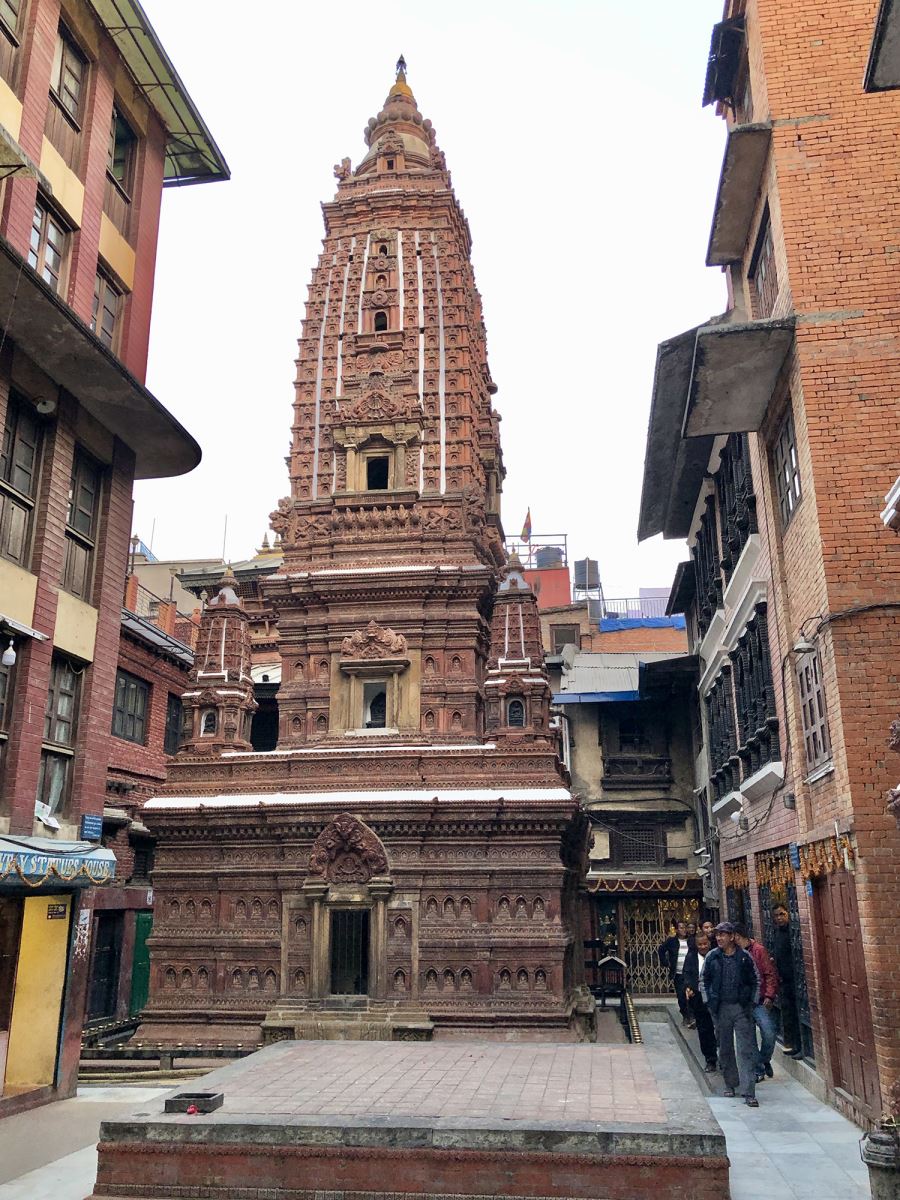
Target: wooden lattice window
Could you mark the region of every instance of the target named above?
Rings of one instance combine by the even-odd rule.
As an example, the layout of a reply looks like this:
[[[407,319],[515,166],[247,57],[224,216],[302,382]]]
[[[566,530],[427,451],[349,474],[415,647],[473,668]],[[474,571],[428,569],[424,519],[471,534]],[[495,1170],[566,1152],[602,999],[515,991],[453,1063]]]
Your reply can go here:
[[[691,550],[695,567],[696,585],[696,609],[698,628],[703,638],[716,611],[722,605],[723,595],[722,579],[719,566],[720,555],[719,551],[715,497],[710,493],[706,501],[695,543]]]
[[[750,535],[757,532],[756,501],[753,489],[747,435],[743,433],[730,434],[721,454],[719,470],[716,475],[716,488],[721,526],[722,557],[721,564],[725,579],[729,580],[742,551]]]
[[[818,652],[805,654],[801,659],[797,671],[802,719],[802,723],[807,766],[811,771],[832,761],[821,661]]]

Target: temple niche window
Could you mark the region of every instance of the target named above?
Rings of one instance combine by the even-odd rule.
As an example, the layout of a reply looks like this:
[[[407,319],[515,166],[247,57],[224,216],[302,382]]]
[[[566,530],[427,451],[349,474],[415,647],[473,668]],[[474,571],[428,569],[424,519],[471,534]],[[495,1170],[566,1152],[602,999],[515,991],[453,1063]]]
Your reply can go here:
[[[217,732],[217,715],[215,711],[210,709],[203,712],[201,719],[201,734],[204,736],[214,736]]]
[[[384,729],[387,725],[387,682],[382,680],[366,682],[363,687],[363,699],[364,715],[363,726],[367,729]]]
[[[507,704],[507,725],[512,728],[524,728],[525,724],[525,705],[523,700],[518,698],[511,698]]]
[[[366,490],[388,490],[390,486],[390,456],[380,454],[367,457],[366,462]]]
[[[374,332],[386,332],[388,329],[388,317],[386,312],[382,310],[377,310],[374,315]]]

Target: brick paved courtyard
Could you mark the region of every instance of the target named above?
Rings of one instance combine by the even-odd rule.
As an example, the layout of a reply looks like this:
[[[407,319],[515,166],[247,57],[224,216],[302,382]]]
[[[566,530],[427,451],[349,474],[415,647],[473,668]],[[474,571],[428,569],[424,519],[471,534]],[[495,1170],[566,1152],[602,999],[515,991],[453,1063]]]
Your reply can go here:
[[[483,1043],[300,1042],[275,1058],[250,1059],[226,1090],[226,1111],[238,1111],[248,1116],[309,1116],[452,1118],[491,1118],[497,1121],[551,1121],[612,1123],[665,1122],[666,1110],[644,1046],[562,1045]]]
[[[725,1140],[667,1028],[647,1029],[648,1045],[469,1042],[281,1042],[199,1079],[195,1086],[223,1092],[223,1106],[207,1116],[165,1115],[161,1101],[153,1100],[128,1119],[103,1124],[95,1196],[149,1200],[200,1195],[217,1200],[314,1200],[320,1191],[339,1197],[403,1195],[414,1198],[495,1196],[527,1200],[553,1197],[630,1200],[725,1200],[729,1191]]]

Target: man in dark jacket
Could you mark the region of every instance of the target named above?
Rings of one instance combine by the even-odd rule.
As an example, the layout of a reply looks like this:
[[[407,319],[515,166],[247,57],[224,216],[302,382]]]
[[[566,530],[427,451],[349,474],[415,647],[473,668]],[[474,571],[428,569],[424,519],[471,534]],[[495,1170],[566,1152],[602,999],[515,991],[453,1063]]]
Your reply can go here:
[[[717,1071],[717,1044],[713,1022],[703,997],[700,979],[705,959],[711,948],[707,935],[703,931],[698,931],[685,959],[684,969],[685,993],[695,1020],[700,1047],[706,1063],[704,1070],[708,1073]]]
[[[675,922],[675,933],[658,947],[658,956],[663,966],[667,968],[674,987],[683,1025],[693,1027],[694,1023],[684,991],[684,963],[689,947],[686,922],[682,919]]]
[[[790,929],[790,915],[785,905],[777,904],[773,907],[774,935],[773,955],[780,982],[777,1002],[780,1011],[783,1053],[793,1057],[802,1057],[801,1040],[796,997],[793,958]]]
[[[746,1104],[751,1107],[759,1107],[755,1094],[757,1049],[753,1009],[758,1000],[760,989],[759,975],[752,957],[736,944],[734,924],[726,921],[716,926],[717,947],[706,956],[703,971],[703,981],[706,991],[706,1001],[715,1025],[726,1096],[733,1096],[738,1085]],[[735,1040],[737,1044],[737,1060],[735,1056]]]

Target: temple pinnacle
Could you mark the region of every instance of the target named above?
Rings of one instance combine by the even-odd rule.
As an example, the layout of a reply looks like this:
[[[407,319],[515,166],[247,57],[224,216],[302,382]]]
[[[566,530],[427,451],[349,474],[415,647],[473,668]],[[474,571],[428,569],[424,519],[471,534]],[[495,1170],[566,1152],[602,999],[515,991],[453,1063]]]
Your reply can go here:
[[[406,61],[402,53],[401,54],[396,63],[396,78],[398,82],[406,82],[405,75],[407,66]]]

